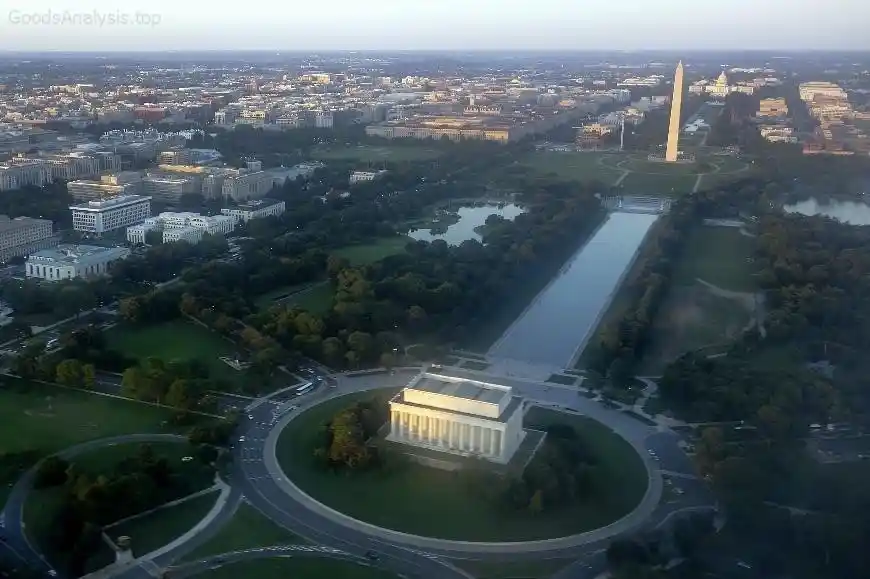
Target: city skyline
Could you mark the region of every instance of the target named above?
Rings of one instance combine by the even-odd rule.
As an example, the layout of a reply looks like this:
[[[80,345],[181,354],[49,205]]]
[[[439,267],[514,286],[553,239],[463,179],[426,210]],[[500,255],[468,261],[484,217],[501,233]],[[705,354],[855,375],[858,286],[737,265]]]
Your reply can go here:
[[[76,1],[13,0],[0,15],[0,51],[44,51],[279,50],[579,50],[602,49],[637,50],[669,50],[682,49],[859,50],[870,49],[870,42],[863,33],[862,23],[870,20],[870,5],[859,0],[836,0],[821,13],[810,0],[731,1],[726,9],[700,8],[687,0],[667,0],[654,5],[638,0],[592,6],[566,0],[530,5],[510,0],[477,0],[473,3],[450,0],[409,4],[395,0],[373,0],[364,4],[341,0],[283,6],[258,0],[249,0],[242,11],[221,11],[204,2],[135,1],[125,3],[123,9],[108,0]],[[813,19],[804,17],[812,11]]]

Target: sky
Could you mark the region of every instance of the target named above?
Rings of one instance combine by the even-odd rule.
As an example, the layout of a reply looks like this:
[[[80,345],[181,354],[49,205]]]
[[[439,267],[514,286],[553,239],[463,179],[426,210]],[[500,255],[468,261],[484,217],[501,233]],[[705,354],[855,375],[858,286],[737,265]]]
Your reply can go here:
[[[373,0],[0,0],[0,50],[40,51],[217,50],[362,50],[563,49],[567,50],[722,49],[827,49],[870,50],[870,0]]]

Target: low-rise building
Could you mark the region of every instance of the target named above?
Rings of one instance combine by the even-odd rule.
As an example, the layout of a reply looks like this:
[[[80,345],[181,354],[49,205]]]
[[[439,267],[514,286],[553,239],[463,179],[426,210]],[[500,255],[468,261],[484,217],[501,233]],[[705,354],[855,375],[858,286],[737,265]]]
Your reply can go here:
[[[103,181],[82,180],[67,182],[67,189],[73,199],[77,201],[83,201],[98,200],[121,196],[134,195],[137,189],[134,184],[115,184]]]
[[[49,220],[26,217],[19,217],[12,219],[5,215],[0,215],[0,261],[4,262],[14,257],[23,256],[33,252],[50,247],[57,244],[58,238],[53,232],[53,223]]]
[[[221,209],[221,213],[245,222],[255,219],[281,215],[285,212],[285,202],[271,199],[262,199],[246,202],[232,208],[225,208]]]
[[[151,197],[138,195],[123,195],[107,199],[91,201],[81,205],[71,206],[73,221],[73,228],[78,231],[99,235],[106,232],[127,227],[142,222],[151,215]]]
[[[78,278],[87,278],[98,277],[106,274],[110,263],[127,258],[130,254],[130,250],[123,247],[110,248],[84,245],[60,245],[56,248],[41,250],[30,255],[27,259],[25,266],[25,273],[27,278],[36,278],[48,281],[57,281]]]
[[[227,215],[205,216],[196,213],[186,212],[163,212],[158,215],[147,219],[141,224],[127,228],[127,240],[133,244],[145,244],[147,233],[151,231],[163,231],[163,242],[185,241],[196,243],[200,241],[204,234],[219,235],[226,235],[233,231],[237,222],[237,217]],[[186,231],[192,229],[197,231]]]

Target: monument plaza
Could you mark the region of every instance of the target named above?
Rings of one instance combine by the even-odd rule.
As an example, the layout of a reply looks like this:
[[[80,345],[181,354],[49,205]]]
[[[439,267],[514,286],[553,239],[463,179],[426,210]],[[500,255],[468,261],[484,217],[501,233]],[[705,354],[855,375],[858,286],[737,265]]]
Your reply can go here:
[[[513,395],[510,387],[470,379],[451,376],[430,369],[419,374],[390,401],[391,418],[390,433],[386,440],[463,456],[474,456],[502,464],[508,463],[526,435],[522,427],[524,399]]]

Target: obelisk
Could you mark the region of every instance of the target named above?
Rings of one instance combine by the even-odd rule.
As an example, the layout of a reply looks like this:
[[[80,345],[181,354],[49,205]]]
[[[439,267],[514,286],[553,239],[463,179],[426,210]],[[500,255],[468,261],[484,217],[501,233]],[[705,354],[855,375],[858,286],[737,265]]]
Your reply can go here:
[[[665,161],[670,162],[676,162],[678,157],[679,135],[681,120],[681,110],[683,90],[683,66],[680,60],[676,68],[674,79],[674,86],[671,107],[668,135],[665,157]]]

